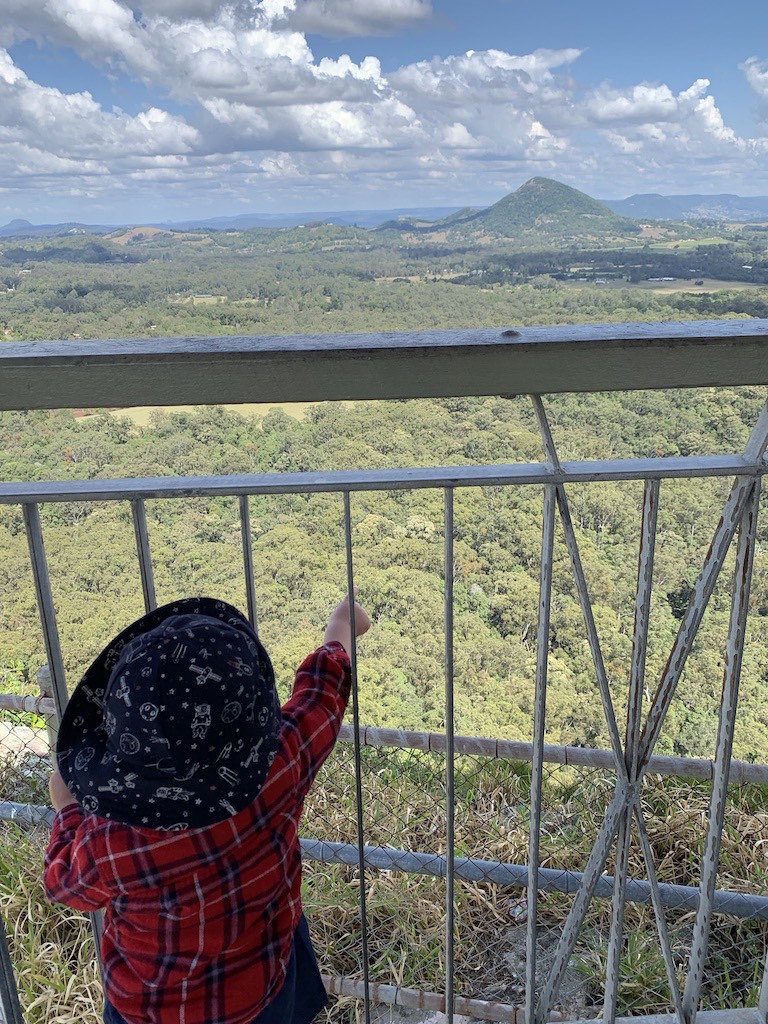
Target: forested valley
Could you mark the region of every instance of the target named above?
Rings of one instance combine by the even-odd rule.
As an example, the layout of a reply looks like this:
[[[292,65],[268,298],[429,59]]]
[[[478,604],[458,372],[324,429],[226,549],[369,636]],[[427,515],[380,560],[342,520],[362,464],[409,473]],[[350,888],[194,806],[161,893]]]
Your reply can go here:
[[[6,340],[308,333],[761,316],[768,311],[763,235],[753,232],[609,246],[538,245],[516,253],[510,242],[436,239],[406,232],[316,225],[287,230],[170,233],[146,228],[99,239],[84,237],[5,241],[0,263],[0,323]],[[7,412],[0,417],[1,478],[10,481],[270,472],[544,461],[529,399],[477,398],[310,406],[293,415],[270,406],[269,394],[253,394],[259,410],[159,410],[141,418],[119,411]],[[455,514],[456,728],[461,733],[531,738],[542,504],[541,487],[458,489]],[[435,490],[353,494],[352,505],[355,575],[375,625],[360,648],[361,718],[369,724],[443,730],[443,495]],[[341,496],[291,495],[250,499],[259,621],[284,691],[299,660],[319,642],[324,615],[346,587]],[[742,448],[764,398],[758,388],[554,397],[545,400],[561,458],[601,458],[727,452]],[[109,637],[143,610],[129,503],[45,503],[42,517],[70,686]],[[569,496],[616,706],[624,707],[631,651],[642,485],[627,483],[574,486]],[[237,498],[152,500],[146,506],[159,601],[197,591],[245,604]],[[688,480],[662,484],[645,701],[653,694],[731,481]],[[581,613],[562,536],[558,533],[551,629],[547,741],[606,746],[608,740]],[[0,505],[0,691],[34,693],[34,673],[45,661],[21,511]],[[712,755],[730,600],[730,568],[714,593],[659,748],[677,754]],[[764,519],[755,566],[735,755],[764,762],[768,748],[768,553]],[[687,267],[685,280],[653,286],[674,261]]]

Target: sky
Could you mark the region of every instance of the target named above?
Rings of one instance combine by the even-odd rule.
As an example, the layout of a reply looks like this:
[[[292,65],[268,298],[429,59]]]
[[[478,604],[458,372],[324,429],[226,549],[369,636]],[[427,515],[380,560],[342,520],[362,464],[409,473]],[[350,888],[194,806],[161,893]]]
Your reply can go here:
[[[768,195],[768,4],[763,0],[647,0],[639,5],[612,0],[291,0],[0,0],[0,224],[19,217],[37,223],[78,222],[116,224],[244,214],[440,206],[487,206],[535,176],[552,177],[598,198],[622,198],[639,192]]]

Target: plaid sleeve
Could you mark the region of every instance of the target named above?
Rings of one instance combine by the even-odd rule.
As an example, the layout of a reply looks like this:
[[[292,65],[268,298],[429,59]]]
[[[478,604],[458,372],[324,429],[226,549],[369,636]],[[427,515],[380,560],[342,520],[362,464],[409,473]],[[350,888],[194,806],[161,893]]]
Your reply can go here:
[[[94,827],[92,818],[86,824],[86,816],[77,802],[68,805],[56,814],[49,844],[45,854],[43,881],[47,896],[52,901],[61,903],[81,911],[93,911],[105,907],[113,897],[103,871],[105,859],[99,857],[97,851],[100,829]]]
[[[351,687],[351,672],[350,659],[341,643],[334,641],[321,647],[308,656],[297,671],[292,696],[283,708],[283,739],[288,752],[297,760],[300,773],[302,796],[308,791],[317,773],[335,745],[349,698]]]

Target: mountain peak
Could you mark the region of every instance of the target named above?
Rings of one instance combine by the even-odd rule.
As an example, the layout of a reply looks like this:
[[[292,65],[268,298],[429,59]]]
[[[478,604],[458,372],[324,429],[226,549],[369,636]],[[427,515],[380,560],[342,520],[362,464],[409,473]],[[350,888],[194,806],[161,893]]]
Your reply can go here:
[[[578,190],[553,179],[537,176],[528,180],[517,189],[466,222],[474,227],[482,227],[498,235],[517,237],[523,234],[536,234],[562,237],[595,234],[627,234],[638,230],[637,226],[618,217],[609,207]]]

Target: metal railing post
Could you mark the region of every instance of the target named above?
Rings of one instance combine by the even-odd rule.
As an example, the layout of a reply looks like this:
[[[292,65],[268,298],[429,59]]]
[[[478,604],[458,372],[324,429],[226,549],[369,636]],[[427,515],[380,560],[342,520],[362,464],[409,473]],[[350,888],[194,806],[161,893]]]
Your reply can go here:
[[[0,1024],[24,1024],[19,999],[15,975],[11,961],[4,919],[0,914]]]
[[[54,704],[54,710],[44,715],[49,746],[51,754],[55,756],[58,734],[58,718],[56,714]],[[41,697],[53,699],[53,685],[49,666],[45,664],[37,673],[36,678],[40,691]]]

